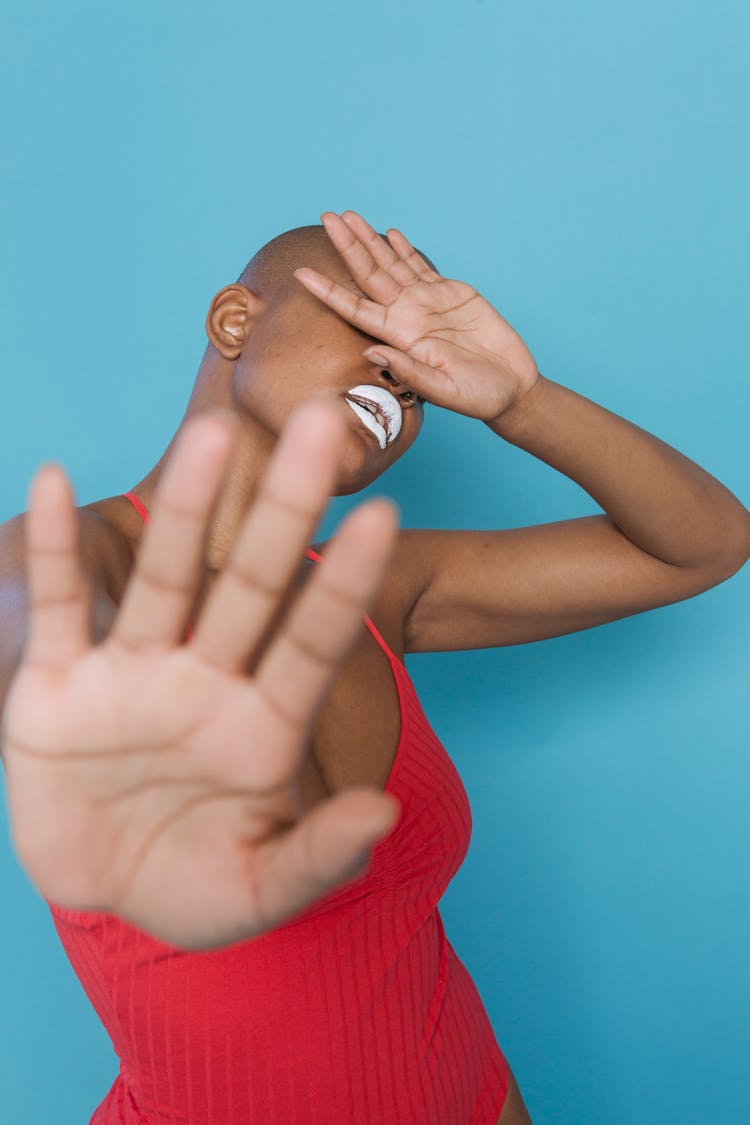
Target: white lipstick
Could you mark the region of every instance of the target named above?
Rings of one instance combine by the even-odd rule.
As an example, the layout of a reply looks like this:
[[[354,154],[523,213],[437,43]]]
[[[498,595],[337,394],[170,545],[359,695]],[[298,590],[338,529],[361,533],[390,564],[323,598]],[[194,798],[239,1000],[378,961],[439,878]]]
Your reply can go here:
[[[396,398],[385,388],[373,385],[357,385],[346,392],[345,398],[349,406],[369,431],[375,435],[379,443],[381,450],[396,440],[402,425],[402,409]]]

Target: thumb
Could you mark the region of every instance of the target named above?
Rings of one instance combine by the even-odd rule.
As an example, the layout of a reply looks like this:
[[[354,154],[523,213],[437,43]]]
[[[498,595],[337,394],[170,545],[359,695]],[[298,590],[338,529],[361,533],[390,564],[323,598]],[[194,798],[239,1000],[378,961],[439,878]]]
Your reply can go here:
[[[280,836],[266,842],[256,850],[253,865],[253,907],[261,916],[265,927],[273,927],[291,918],[338,886],[362,875],[369,861],[371,849],[388,834],[400,818],[402,806],[396,799],[382,792],[363,787],[352,787],[339,793],[318,805],[293,827]]]
[[[431,403],[439,406],[448,405],[447,395],[454,383],[444,372],[421,361],[394,347],[379,344],[362,352],[370,362],[387,369],[401,382]]]

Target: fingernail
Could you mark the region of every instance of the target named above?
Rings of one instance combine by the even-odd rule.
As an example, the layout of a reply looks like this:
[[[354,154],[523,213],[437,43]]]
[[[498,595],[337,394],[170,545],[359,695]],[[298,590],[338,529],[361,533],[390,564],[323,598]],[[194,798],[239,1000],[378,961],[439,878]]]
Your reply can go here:
[[[385,367],[389,365],[388,359],[381,354],[383,353],[367,349],[362,354],[376,364]]]

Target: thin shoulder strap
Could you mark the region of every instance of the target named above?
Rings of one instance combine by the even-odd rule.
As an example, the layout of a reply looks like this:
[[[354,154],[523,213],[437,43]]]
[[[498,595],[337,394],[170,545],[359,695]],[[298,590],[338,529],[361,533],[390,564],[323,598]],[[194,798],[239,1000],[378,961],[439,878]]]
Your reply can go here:
[[[392,651],[368,614],[363,616],[367,627],[371,634],[390,660],[402,663]],[[323,561],[322,556],[309,547],[305,553],[307,557],[318,563]]]
[[[147,509],[141,500],[132,492],[127,492],[123,494],[132,504],[145,523],[148,523],[149,518],[149,514]]]
[[[401,663],[392,651],[369,616],[365,614],[364,619],[369,631],[389,659]],[[133,492],[129,491],[123,494],[131,503],[145,523],[149,523],[149,514],[148,510],[141,500]],[[323,562],[322,556],[309,547],[305,553],[308,558],[317,563]],[[191,628],[188,635],[193,635]]]

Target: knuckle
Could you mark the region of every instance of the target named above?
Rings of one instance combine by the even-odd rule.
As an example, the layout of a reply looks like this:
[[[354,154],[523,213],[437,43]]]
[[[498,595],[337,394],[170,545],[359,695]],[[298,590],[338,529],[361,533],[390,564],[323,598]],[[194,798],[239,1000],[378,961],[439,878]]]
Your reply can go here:
[[[255,594],[259,594],[268,600],[279,600],[283,595],[285,589],[283,585],[270,583],[264,580],[247,567],[242,565],[236,561],[229,563],[228,573],[241,587]]]
[[[167,575],[162,574],[146,566],[141,568],[136,579],[162,593],[180,597],[192,596],[195,591],[195,585],[187,582],[180,582]]]
[[[327,670],[333,665],[333,657],[323,651],[309,640],[309,638],[289,630],[287,634],[287,640],[292,647],[295,648],[302,657],[320,667]]]

